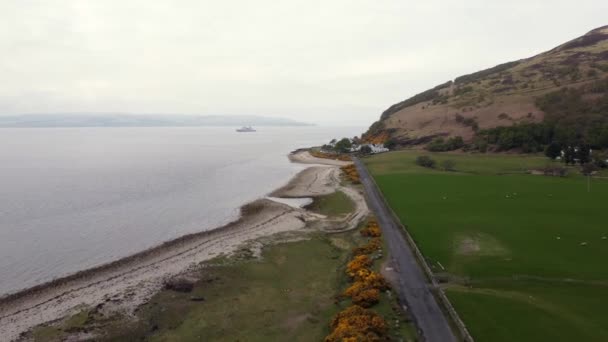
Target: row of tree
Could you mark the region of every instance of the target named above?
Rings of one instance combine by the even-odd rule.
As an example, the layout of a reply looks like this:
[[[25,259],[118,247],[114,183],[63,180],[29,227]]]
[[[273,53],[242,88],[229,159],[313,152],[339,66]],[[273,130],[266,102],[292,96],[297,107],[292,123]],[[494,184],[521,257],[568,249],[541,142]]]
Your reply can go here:
[[[553,159],[560,157],[565,164],[569,165],[582,164],[580,165],[592,164],[598,168],[604,168],[608,167],[608,155],[600,151],[593,152],[590,145],[585,144],[578,146],[563,146],[557,143],[550,143],[545,150],[545,155],[550,158]]]
[[[329,144],[323,145],[322,149],[326,151],[331,151],[337,153],[350,153],[354,145],[363,145],[359,152],[362,154],[372,154],[372,149],[359,138],[354,136],[352,139],[347,138],[343,138],[339,140],[335,139],[332,139]],[[388,139],[384,144],[385,147],[391,150],[396,147],[396,143],[393,139]]]
[[[451,137],[445,140],[442,136],[435,139],[428,145],[427,145],[426,149],[430,151],[435,152],[452,151],[457,150],[465,146],[464,140],[461,136]]]
[[[552,144],[556,144],[563,148],[569,146],[587,146],[592,149],[597,150],[608,149],[608,78],[575,88],[563,88],[540,97],[536,100],[536,104],[545,114],[543,122],[537,123],[523,123],[510,126],[504,126],[478,131],[474,143],[479,146],[493,145],[499,150],[519,149],[523,152],[540,152]]]
[[[579,126],[566,124],[559,124],[555,122],[545,122],[541,123],[527,123],[510,126],[502,126],[479,131],[474,140],[474,144],[477,147],[485,145],[494,145],[498,151],[504,151],[514,149],[519,149],[525,153],[530,153],[541,152],[544,148],[553,143],[562,146],[570,146],[587,145],[593,149],[604,149],[608,148],[608,124],[604,125],[600,125],[584,130]]]

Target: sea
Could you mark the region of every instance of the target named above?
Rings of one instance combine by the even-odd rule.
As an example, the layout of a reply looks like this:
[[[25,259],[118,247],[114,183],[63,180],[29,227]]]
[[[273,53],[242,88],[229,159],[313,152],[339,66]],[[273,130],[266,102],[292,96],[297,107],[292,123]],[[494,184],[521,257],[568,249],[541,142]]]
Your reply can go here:
[[[265,195],[284,184],[306,166],[289,162],[287,155],[294,149],[324,144],[333,138],[350,137],[363,133],[364,127],[258,127],[255,133],[237,133],[234,127],[75,128],[0,128],[0,296],[41,284],[76,272],[117,260],[187,234],[214,229],[238,218],[240,206]]]

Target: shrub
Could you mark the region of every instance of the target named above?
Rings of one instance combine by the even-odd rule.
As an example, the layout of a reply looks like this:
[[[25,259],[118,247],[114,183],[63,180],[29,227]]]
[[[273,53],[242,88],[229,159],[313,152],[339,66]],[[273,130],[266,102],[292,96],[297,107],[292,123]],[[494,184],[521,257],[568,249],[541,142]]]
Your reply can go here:
[[[365,308],[368,308],[378,303],[380,298],[380,293],[378,289],[371,288],[367,288],[363,287],[362,283],[357,282],[350,287],[344,294],[351,298],[353,304],[358,305]]]
[[[594,150],[593,157],[593,161],[595,165],[599,168],[607,168],[608,166],[607,159],[608,161],[608,154],[601,152],[595,152]]]
[[[371,266],[372,262],[367,255],[361,255],[354,257],[352,261],[350,261],[347,265],[346,273],[351,277],[354,278],[358,276],[359,276],[359,272],[363,269],[366,269]]]
[[[372,152],[372,150],[370,146],[369,145],[365,145],[360,148],[360,153],[365,154],[371,154]]]
[[[475,117],[470,117],[466,118],[460,114],[455,114],[455,121],[465,126],[470,127],[475,131],[479,130],[479,126],[477,122]]]
[[[329,153],[320,151],[312,149],[308,152],[314,157],[319,158],[336,160],[345,161],[351,161],[352,159],[349,154]],[[324,145],[323,149],[326,150],[330,150],[334,149],[332,147],[328,145]],[[328,147],[330,148],[325,148]]]
[[[490,75],[499,73],[507,70],[519,64],[519,61],[513,61],[515,62],[510,62],[498,65],[494,67],[484,70],[470,74],[462,76],[456,78],[454,83],[459,84],[471,82],[481,79]]]
[[[165,281],[164,285],[165,289],[172,290],[178,292],[182,292],[187,293],[192,291],[194,286],[194,284],[190,281],[186,279],[182,278],[176,278]]]
[[[446,150],[446,144],[444,138],[438,137],[440,138],[436,138],[432,141],[426,147],[427,150],[435,152],[444,151]]]
[[[361,271],[355,281],[344,293],[344,295],[351,298],[354,304],[364,307],[370,307],[378,302],[380,292],[389,288],[385,279],[381,274],[368,270]]]
[[[380,290],[385,290],[389,288],[388,284],[385,279],[380,273],[369,271],[364,274],[358,278],[358,281],[363,283],[366,287],[370,288],[374,288]]]
[[[379,226],[376,220],[374,219],[370,219],[366,226],[360,232],[362,236],[367,237],[377,237],[381,236],[381,231]]]
[[[428,151],[436,152],[451,151],[459,149],[464,146],[464,140],[459,136],[455,136],[457,137],[452,137],[446,140],[440,137],[435,139],[426,147]]]
[[[357,256],[360,255],[368,255],[372,253],[381,249],[381,242],[379,238],[373,238],[366,244],[362,246],[356,247],[353,250],[353,255]]]
[[[356,305],[354,305],[345,309],[336,315],[332,320],[330,327],[332,331],[324,340],[326,342],[364,341],[381,341],[387,339],[387,325],[383,318],[376,313]]]
[[[554,142],[553,142],[547,146],[545,150],[545,154],[548,158],[553,159],[554,159],[561,155],[561,151],[562,149],[560,145]]]
[[[351,182],[355,184],[359,184],[360,182],[360,178],[357,170],[354,164],[352,164],[345,166],[341,167],[341,169],[345,174],[346,176]]]
[[[435,168],[436,163],[435,160],[434,160],[428,156],[418,156],[415,161],[417,165],[428,168]]]
[[[587,77],[588,77],[592,78],[597,77],[598,73],[597,70],[593,69],[589,69],[587,73]]]
[[[394,150],[397,145],[396,141],[393,139],[388,139],[384,144],[384,146],[390,150]]]
[[[455,96],[459,96],[470,92],[473,91],[473,87],[471,86],[466,86],[462,87],[458,87],[454,90],[454,94]]]

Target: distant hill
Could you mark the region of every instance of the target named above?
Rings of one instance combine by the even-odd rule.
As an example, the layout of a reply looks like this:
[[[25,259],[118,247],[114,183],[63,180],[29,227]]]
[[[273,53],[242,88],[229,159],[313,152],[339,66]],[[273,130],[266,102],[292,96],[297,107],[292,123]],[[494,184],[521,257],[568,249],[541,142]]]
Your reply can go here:
[[[423,145],[434,142],[439,145],[451,137],[461,137],[467,146],[488,145],[492,148],[503,149],[521,148],[528,151],[540,150],[546,144],[556,141],[560,144],[585,143],[601,148],[608,148],[608,26],[604,26],[537,56],[507,63],[471,74],[462,76],[414,96],[392,106],[382,113],[380,120],[372,125],[364,137],[369,141],[379,142],[390,139],[402,146]]]
[[[0,116],[0,127],[167,127],[212,126],[242,126],[246,125],[261,126],[310,126],[311,124],[295,121],[290,119],[259,116],[224,116],[216,115],[208,116],[173,114],[133,114],[111,113],[76,113],[62,114],[54,113],[52,114],[29,114],[6,116]]]

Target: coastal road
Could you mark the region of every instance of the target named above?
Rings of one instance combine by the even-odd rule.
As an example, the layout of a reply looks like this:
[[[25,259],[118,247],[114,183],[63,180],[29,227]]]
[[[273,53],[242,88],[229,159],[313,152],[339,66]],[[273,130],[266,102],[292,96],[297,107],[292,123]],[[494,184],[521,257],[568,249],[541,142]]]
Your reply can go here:
[[[423,340],[429,342],[455,342],[457,339],[451,329],[448,322],[430,289],[425,276],[421,267],[417,262],[415,255],[401,231],[400,225],[396,222],[382,199],[379,191],[366,168],[359,159],[353,158],[365,190],[370,208],[375,214],[383,232],[391,257],[392,265],[396,273],[398,281],[398,286],[396,290],[400,298],[405,301],[411,313],[418,328],[421,332]]]

